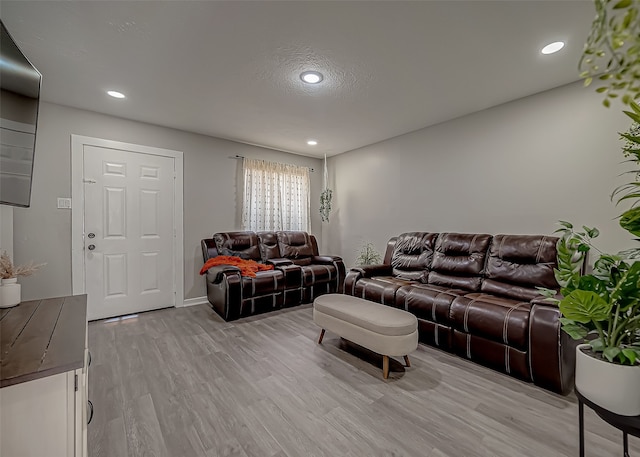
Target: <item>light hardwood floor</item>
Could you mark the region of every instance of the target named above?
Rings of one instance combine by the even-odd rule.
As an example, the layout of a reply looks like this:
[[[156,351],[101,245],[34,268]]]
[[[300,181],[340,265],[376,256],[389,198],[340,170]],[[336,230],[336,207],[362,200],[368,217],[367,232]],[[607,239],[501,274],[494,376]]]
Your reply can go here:
[[[187,308],[159,310],[117,322],[100,321],[89,324],[89,347],[93,358],[89,371],[89,394],[96,411],[89,429],[89,457],[151,456],[174,457],[228,456],[251,457],[306,457],[310,456],[353,457],[570,457],[578,456],[577,403],[574,396],[562,397],[422,344],[411,356],[412,367],[404,369],[401,358],[392,362],[388,381],[382,380],[381,357],[327,333],[321,346],[316,344],[319,330],[313,323],[310,305],[225,323],[206,304]],[[621,435],[586,408],[587,457],[622,456]],[[631,437],[632,454],[640,452],[640,440]]]

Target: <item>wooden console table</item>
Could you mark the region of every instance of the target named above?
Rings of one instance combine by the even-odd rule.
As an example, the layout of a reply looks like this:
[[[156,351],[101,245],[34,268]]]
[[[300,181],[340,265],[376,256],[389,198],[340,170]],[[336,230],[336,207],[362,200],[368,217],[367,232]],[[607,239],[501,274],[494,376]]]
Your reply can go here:
[[[579,402],[579,436],[580,444],[579,453],[580,457],[585,457],[584,440],[584,405],[588,406],[595,411],[598,416],[606,422],[623,432],[623,457],[629,457],[628,442],[628,435],[640,437],[640,416],[624,416],[613,413],[597,405],[586,398],[576,389],[574,390]]]
[[[0,456],[34,456],[87,457],[87,368],[88,364],[86,295],[23,302],[16,307],[0,310]]]

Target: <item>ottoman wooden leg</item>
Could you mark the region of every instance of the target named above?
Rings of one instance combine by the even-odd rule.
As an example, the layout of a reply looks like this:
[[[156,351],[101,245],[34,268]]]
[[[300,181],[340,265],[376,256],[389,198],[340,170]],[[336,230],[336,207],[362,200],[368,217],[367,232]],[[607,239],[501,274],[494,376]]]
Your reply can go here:
[[[406,367],[411,367],[410,361],[408,355],[405,355],[404,358],[405,363]]]
[[[321,329],[320,336],[319,334],[318,344],[321,344],[325,333],[325,329]]]
[[[383,377],[384,379],[388,379],[389,371],[389,358],[387,355],[383,355]]]

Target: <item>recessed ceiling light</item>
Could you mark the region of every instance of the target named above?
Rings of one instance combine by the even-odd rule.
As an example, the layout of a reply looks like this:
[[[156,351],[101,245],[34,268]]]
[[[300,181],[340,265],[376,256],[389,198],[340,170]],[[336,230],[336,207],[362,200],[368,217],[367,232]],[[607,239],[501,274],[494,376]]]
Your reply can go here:
[[[322,81],[324,76],[320,73],[316,71],[304,71],[300,76],[301,79],[305,82],[311,84],[316,84]]]
[[[107,94],[115,98],[119,98],[120,99],[125,98],[125,95],[120,92],[111,90],[107,91]]]
[[[308,145],[313,146],[317,145],[319,143],[315,140],[308,140],[307,143]]]
[[[558,42],[554,42],[547,45],[541,50],[542,54],[552,54],[559,51],[560,50],[564,47],[565,43],[561,41],[556,41]]]

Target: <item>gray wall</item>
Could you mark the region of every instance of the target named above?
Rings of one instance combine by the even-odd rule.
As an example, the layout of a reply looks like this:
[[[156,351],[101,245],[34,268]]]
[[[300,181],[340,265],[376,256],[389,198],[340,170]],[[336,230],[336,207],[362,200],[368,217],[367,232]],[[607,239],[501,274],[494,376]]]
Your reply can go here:
[[[334,191],[333,210],[329,224],[319,222],[318,203],[322,182],[322,161],[46,103],[41,105],[31,209],[14,209],[14,253],[16,262],[36,261],[49,263],[34,276],[22,279],[24,299],[71,294],[71,212],[56,209],[56,197],[70,197],[70,134],[82,135],[183,151],[185,168],[184,201],[185,298],[204,296],[204,283],[197,273],[201,265],[199,241],[217,231],[239,229],[239,212],[236,203],[236,178],[239,162],[228,158],[236,154],[313,167],[312,180],[312,231],[317,235],[324,253],[342,255],[351,266],[363,241],[371,241],[382,252],[389,237],[411,230],[504,233],[553,233],[558,219],[572,220],[575,224],[595,225],[601,229],[600,248],[612,252],[629,247],[631,237],[618,227],[615,217],[620,213],[607,197],[618,182],[624,182],[616,176],[624,169],[616,132],[626,130],[628,122],[618,109],[602,109],[598,95],[576,83],[330,158],[329,162],[330,182]]]
[[[13,207],[5,205],[0,205],[0,251],[6,251],[11,258],[13,258]]]
[[[352,265],[363,241],[371,241],[382,253],[389,238],[406,231],[435,231],[534,234],[551,234],[556,228],[556,221],[562,219],[600,228],[599,246],[613,253],[630,246],[630,236],[618,227],[615,217],[621,212],[609,201],[609,194],[620,180],[617,175],[624,170],[617,132],[626,130],[630,124],[619,109],[604,109],[600,103],[601,96],[577,83],[506,104],[330,158],[330,174],[334,192],[334,212],[330,223],[323,233],[329,250],[343,256],[347,265]]]
[[[185,298],[202,297],[205,293],[204,281],[197,273],[203,263],[199,241],[219,231],[240,229],[236,182],[240,161],[229,158],[238,155],[312,167],[317,171],[311,174],[311,194],[312,230],[320,241],[322,224],[319,215],[319,196],[322,184],[321,160],[275,151],[224,140],[122,119],[44,102],[40,108],[31,207],[14,209],[14,254],[16,262],[21,263],[31,260],[48,264],[33,276],[21,279],[23,300],[66,295],[72,293],[71,274],[71,211],[56,209],[58,197],[71,197],[70,166],[71,161],[70,136],[74,134],[182,151],[184,155],[184,266]]]

